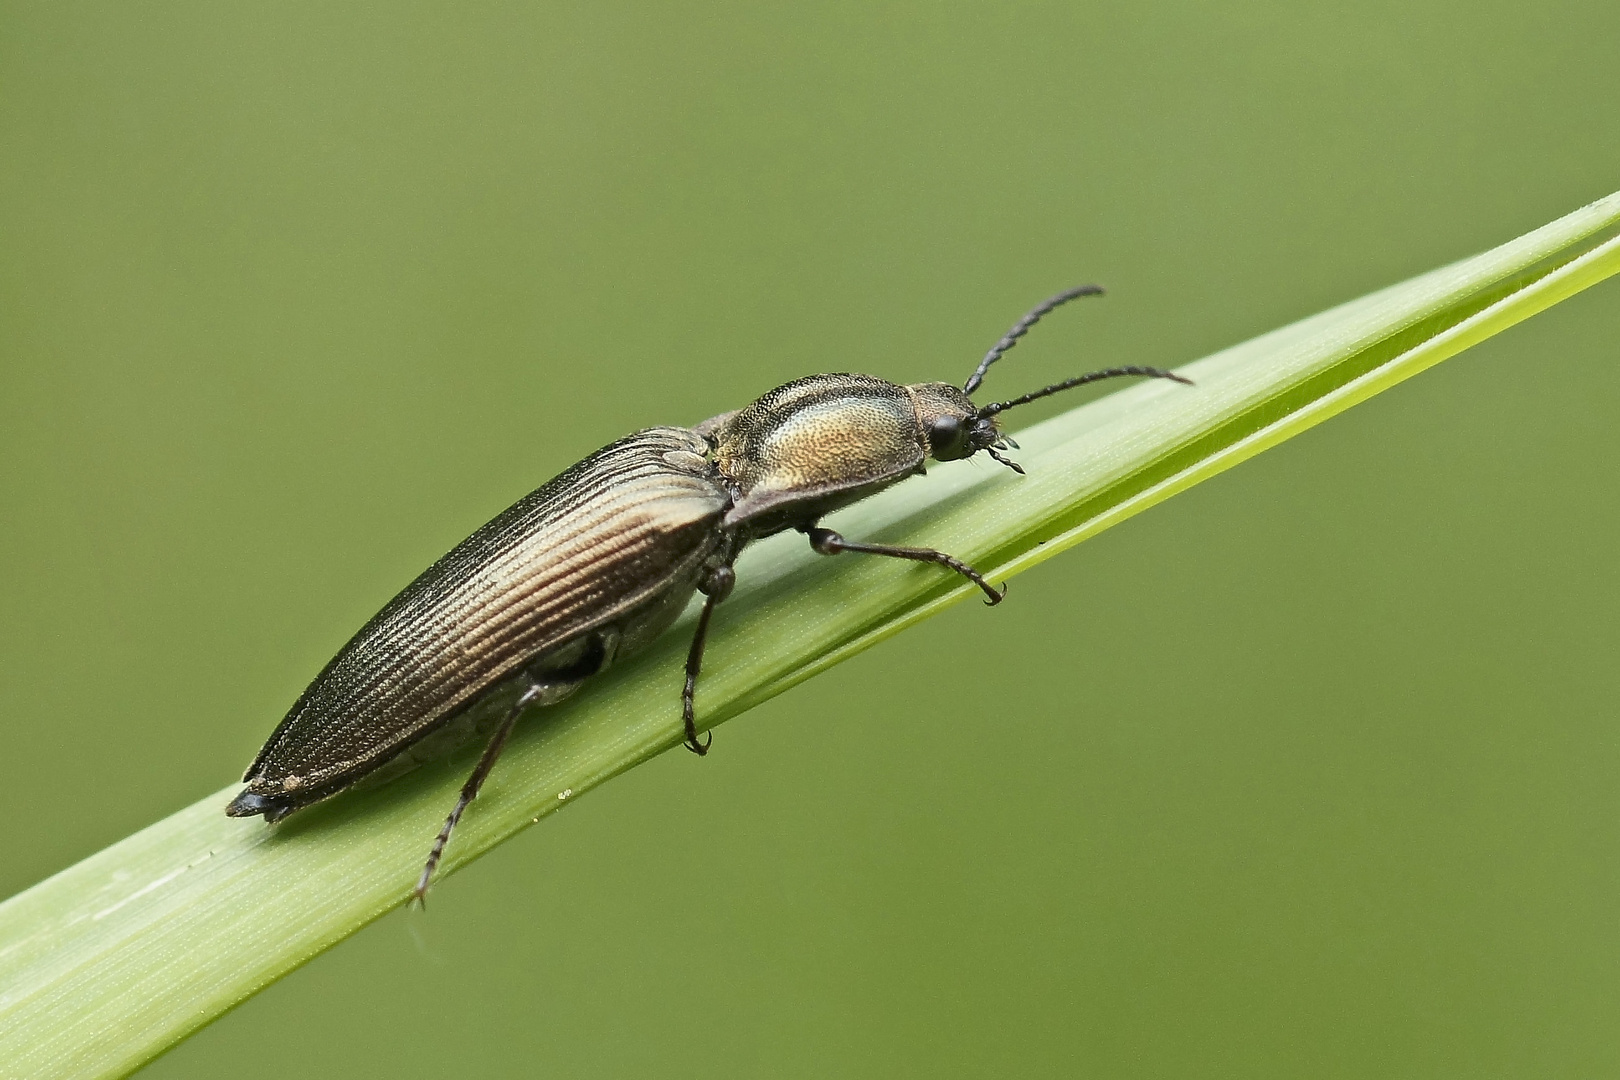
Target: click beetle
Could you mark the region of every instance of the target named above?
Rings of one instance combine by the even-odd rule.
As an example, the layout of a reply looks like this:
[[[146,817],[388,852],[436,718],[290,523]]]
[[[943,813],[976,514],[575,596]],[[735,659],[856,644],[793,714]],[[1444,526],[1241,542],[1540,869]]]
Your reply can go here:
[[[552,479],[472,534],[400,592],[338,652],[292,706],[245,774],[246,787],[225,809],[233,817],[263,816],[270,824],[356,784],[411,767],[479,703],[511,699],[434,843],[413,895],[421,900],[453,830],[496,762],[520,713],[570,696],[590,676],[652,641],[673,623],[696,591],[705,595],[689,650],[681,699],[686,747],[702,756],[710,747],[694,726],[694,695],[712,614],[733,588],[736,555],[752,540],[794,528],[821,554],[863,553],[938,564],[972,581],[993,605],[1005,596],[971,566],[942,551],[854,542],[818,524],[824,516],[923,471],[924,462],[966,459],[980,452],[1022,474],[1001,451],[1017,447],[998,427],[1001,412],[1074,387],[1122,375],[1189,381],[1160,368],[1123,366],[1083,374],[1004,402],[976,406],[971,399],[989,368],[1044,315],[1070,300],[1103,292],[1085,285],[1051,297],[1024,316],[988,352],[961,389],[946,383],[898,384],[860,374],[817,374],[779,386],[745,407],[690,428],[652,427],[617,440]]]

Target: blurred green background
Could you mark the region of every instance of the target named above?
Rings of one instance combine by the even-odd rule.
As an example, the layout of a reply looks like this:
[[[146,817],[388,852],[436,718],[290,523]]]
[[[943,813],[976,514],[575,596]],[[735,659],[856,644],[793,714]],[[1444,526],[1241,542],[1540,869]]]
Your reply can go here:
[[[1293,4],[4,4],[0,43],[0,812],[9,823],[0,894],[12,893],[234,779],[305,682],[361,622],[431,560],[505,505],[596,446],[641,425],[700,421],[801,373],[830,370],[958,381],[1019,312],[1060,286],[1101,279],[1112,296],[1054,318],[991,378],[1001,394],[1114,361],[1173,365],[1499,242],[1620,187],[1620,5],[1406,2]],[[1620,1071],[1619,513],[1620,293],[1611,282],[1021,577],[998,611],[967,603],[720,729],[707,761],[677,751],[631,773],[439,887],[428,915],[396,912],[156,1061],[143,1077],[218,1077],[272,1066],[307,1076],[1592,1076]]]

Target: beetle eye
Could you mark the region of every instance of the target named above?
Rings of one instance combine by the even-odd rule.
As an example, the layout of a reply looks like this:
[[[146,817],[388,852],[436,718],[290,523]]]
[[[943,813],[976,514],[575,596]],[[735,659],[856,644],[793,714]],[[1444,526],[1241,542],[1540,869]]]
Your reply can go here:
[[[930,424],[928,434],[931,451],[936,460],[945,461],[958,459],[966,456],[967,428],[959,417],[946,415],[934,418]]]

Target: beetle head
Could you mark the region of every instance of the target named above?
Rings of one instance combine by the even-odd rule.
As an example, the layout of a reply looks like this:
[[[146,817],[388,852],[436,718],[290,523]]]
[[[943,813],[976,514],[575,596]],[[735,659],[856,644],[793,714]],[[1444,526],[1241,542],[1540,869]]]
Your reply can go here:
[[[997,418],[1001,412],[1087,383],[1123,376],[1143,376],[1168,379],[1192,386],[1191,380],[1158,368],[1130,365],[1101,370],[1074,377],[1008,401],[975,406],[968,396],[979,388],[989,367],[1018,342],[1036,322],[1056,308],[1072,300],[1104,293],[1100,286],[1088,285],[1067,290],[1048,298],[1025,315],[990,349],[960,391],[945,384],[928,384],[912,388],[915,393],[926,390],[946,406],[933,415],[923,415],[933,456],[942,461],[968,457],[982,449],[997,461],[1022,474],[1023,469],[996,451],[1016,447],[1016,443],[1000,432]]]
[[[969,457],[982,450],[992,452],[1009,446],[993,413],[985,416],[962,390],[946,383],[926,383],[909,386],[917,404],[921,423],[928,439],[930,455],[938,461],[950,461]]]

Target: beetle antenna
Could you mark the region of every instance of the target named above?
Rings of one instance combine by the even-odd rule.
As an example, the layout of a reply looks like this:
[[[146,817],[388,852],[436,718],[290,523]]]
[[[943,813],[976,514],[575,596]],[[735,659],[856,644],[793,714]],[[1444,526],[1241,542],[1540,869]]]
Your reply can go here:
[[[970,395],[980,386],[989,367],[1016,344],[1021,337],[1039,320],[1056,308],[1074,299],[1085,296],[1101,295],[1105,292],[1101,286],[1092,284],[1076,287],[1050,297],[1023,316],[990,350],[964,385],[964,393]]]
[[[1172,380],[1187,385],[1194,385],[1191,380],[1163,369],[1140,366],[1123,366],[1093,372],[1070,378],[1006,402],[988,404],[978,409],[976,415],[979,419],[994,416],[1008,409],[1029,403],[1065,390],[1105,379],[1127,376],[1145,376]]]

